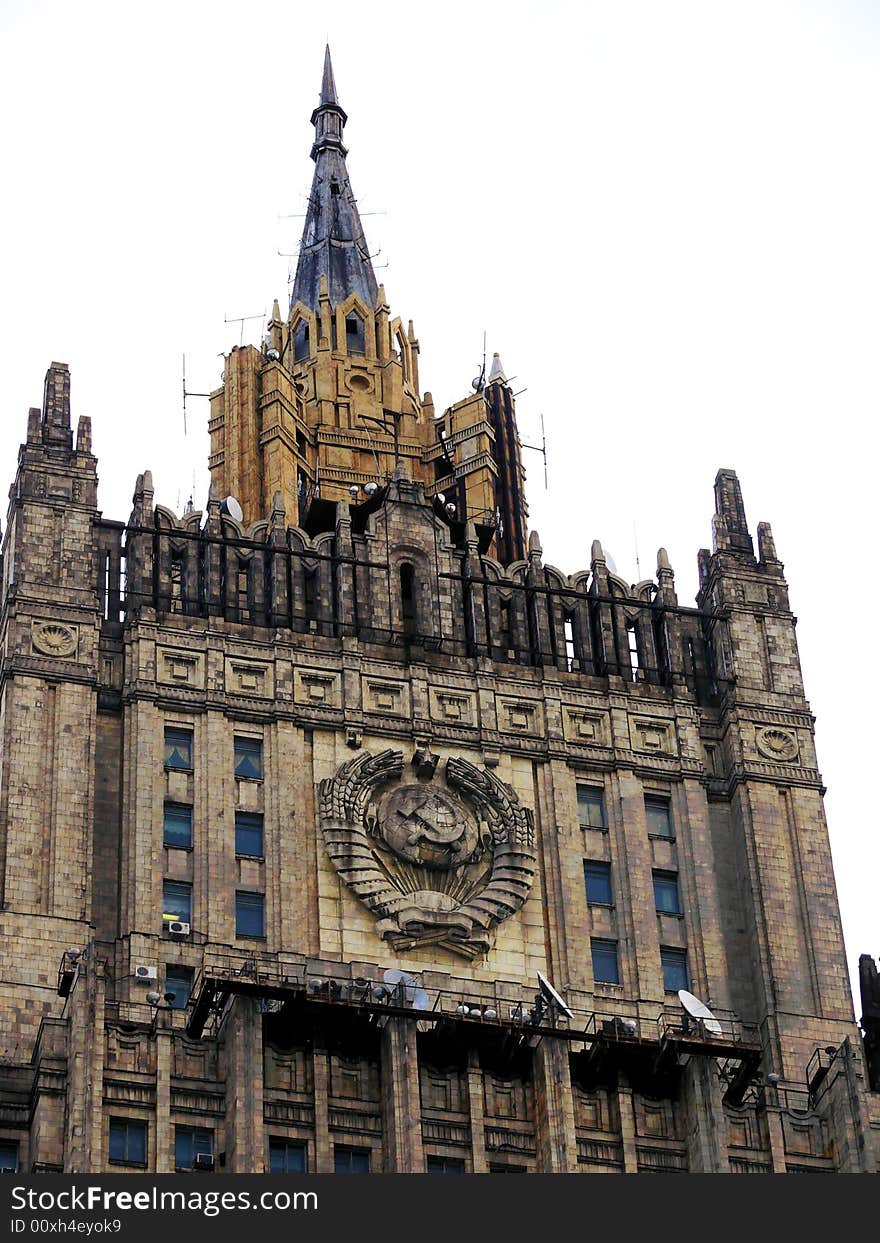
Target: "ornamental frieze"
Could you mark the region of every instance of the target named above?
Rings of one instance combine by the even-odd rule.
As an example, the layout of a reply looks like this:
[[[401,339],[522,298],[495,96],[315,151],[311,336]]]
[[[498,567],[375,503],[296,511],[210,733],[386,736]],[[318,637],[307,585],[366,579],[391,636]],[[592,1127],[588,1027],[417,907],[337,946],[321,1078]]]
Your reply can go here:
[[[431,766],[420,767],[420,780],[404,780],[404,753],[387,749],[377,755],[364,751],[319,784],[319,817],[326,849],[340,876],[377,919],[376,930],[397,952],[438,945],[470,960],[483,955],[490,949],[494,928],[521,908],[530,891],[536,868],[532,811],[522,806],[513,790],[488,771],[459,758],[447,759],[442,776]]]

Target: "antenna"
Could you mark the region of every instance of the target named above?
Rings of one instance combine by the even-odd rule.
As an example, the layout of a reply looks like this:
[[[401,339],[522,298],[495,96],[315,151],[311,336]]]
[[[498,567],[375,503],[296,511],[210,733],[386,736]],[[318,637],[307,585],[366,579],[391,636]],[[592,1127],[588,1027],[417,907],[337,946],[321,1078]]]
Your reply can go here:
[[[548,490],[548,473],[546,443],[546,437],[543,412],[540,416],[540,421],[542,436],[542,442],[541,446],[536,446],[520,441],[520,448],[538,452],[542,455],[544,464],[544,470],[545,490]],[[526,391],[524,389],[519,392]]]
[[[186,384],[185,354],[182,355],[182,385],[184,436],[187,432],[186,411],[186,403],[187,397],[197,397],[206,398],[211,397],[209,393],[196,392],[187,390]]]
[[[241,326],[240,346],[243,346],[243,330],[244,322],[250,320],[267,318],[265,311],[260,314],[232,317],[226,317],[224,314],[224,323],[232,323],[239,322]]]
[[[486,369],[486,329],[483,333],[482,360],[481,368],[479,372],[472,382],[472,387],[475,392],[482,392],[485,387]]]
[[[634,519],[633,526],[635,553],[635,557],[637,572],[637,581],[641,581],[641,575],[639,555],[638,546],[637,525]]]

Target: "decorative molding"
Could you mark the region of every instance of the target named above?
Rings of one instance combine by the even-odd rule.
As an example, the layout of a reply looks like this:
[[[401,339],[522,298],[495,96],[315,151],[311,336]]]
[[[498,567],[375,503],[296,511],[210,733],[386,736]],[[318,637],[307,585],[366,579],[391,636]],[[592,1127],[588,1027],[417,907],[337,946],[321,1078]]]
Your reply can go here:
[[[157,648],[157,681],[164,684],[179,685],[199,689],[204,688],[204,660],[202,654],[187,650],[167,648]]]
[[[765,757],[777,762],[795,762],[799,756],[799,746],[797,736],[794,731],[777,726],[765,726],[756,730],[755,739],[757,750]]]
[[[274,698],[274,680],[272,666],[264,663],[257,663],[232,657],[226,657],[226,686],[230,694],[270,699]]]
[[[31,640],[33,648],[39,653],[60,659],[75,656],[78,644],[78,632],[76,627],[56,621],[35,622],[32,623]]]
[[[537,866],[532,812],[521,806],[515,793],[493,774],[457,757],[448,759],[444,779],[403,782],[404,753],[388,749],[376,755],[366,751],[346,763],[318,786],[320,823],[327,851],[342,879],[377,917],[376,932],[399,952],[437,945],[470,960],[487,953],[493,928],[520,908],[529,895]]]
[[[316,669],[296,669],[295,676],[294,701],[299,704],[325,708],[341,708],[341,682],[339,673]]]
[[[633,717],[629,720],[631,744],[633,750],[645,754],[675,757],[678,753],[672,721],[664,718]]]
[[[584,745],[597,746],[608,746],[608,741],[605,713],[564,705],[563,710],[563,732],[566,740]]]

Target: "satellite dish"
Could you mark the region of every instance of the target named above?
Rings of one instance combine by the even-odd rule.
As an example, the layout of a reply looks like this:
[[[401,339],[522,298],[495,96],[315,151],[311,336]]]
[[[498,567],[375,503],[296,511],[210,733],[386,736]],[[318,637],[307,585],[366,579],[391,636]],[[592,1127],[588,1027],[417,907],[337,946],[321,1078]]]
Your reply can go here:
[[[428,993],[422,988],[416,988],[413,993],[412,1004],[413,1009],[420,1010],[428,1010],[430,1007]]]
[[[573,1016],[572,1012],[568,1006],[554,987],[539,970],[537,976],[541,992],[545,999],[551,1004],[555,1006],[565,1015],[571,1019]]]
[[[243,520],[243,512],[240,504],[234,496],[227,496],[221,504],[221,512],[226,514],[235,521],[240,522]]]
[[[722,1030],[721,1025],[707,1006],[698,997],[686,990],[682,989],[677,992],[680,1003],[689,1016],[701,1022],[706,1032],[711,1035],[718,1037],[722,1037]]]

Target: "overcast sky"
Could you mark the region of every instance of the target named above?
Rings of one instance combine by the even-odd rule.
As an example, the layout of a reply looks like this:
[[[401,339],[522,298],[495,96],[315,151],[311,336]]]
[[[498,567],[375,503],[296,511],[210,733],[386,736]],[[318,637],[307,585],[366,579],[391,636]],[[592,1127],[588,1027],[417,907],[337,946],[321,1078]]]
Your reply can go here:
[[[275,296],[283,304],[313,166],[308,157],[326,39],[348,123],[349,168],[378,270],[394,313],[414,319],[421,346],[421,379],[440,409],[466,395],[480,362],[483,330],[515,381],[522,438],[535,444],[544,414],[551,486],[545,493],[540,456],[528,453],[530,513],[549,561],[570,572],[587,566],[591,540],[600,537],[628,581],[653,574],[658,545],[668,548],[682,603],[694,602],[697,549],[709,544],[713,478],[720,465],[738,470],[751,526],[769,520],[790,582],[807,688],[814,714],[851,968],[862,951],[880,954],[880,855],[871,698],[877,692],[877,583],[868,564],[874,548],[880,268],[880,184],[876,135],[880,106],[880,7],[871,0],[744,0],[457,3],[414,5],[186,2],[137,5],[3,0],[0,4],[0,106],[4,120],[0,252],[3,401],[0,459],[11,482],[29,405],[39,404],[46,367],[53,358],[71,364],[74,414],[91,414],[105,515],[127,518],[136,473],[152,468],[159,502],[181,509],[194,486],[197,508],[207,497],[207,402],[191,398],[184,438],[180,367],[186,352],[189,387],[202,393],[218,385],[223,353],[242,338],[233,317],[268,314]],[[243,340],[260,338],[260,320],[247,321]]]

